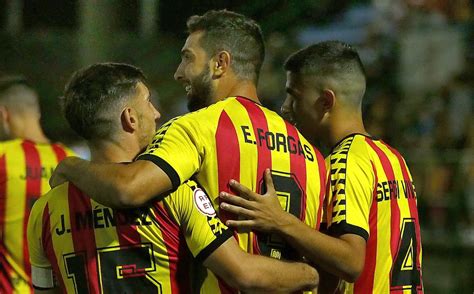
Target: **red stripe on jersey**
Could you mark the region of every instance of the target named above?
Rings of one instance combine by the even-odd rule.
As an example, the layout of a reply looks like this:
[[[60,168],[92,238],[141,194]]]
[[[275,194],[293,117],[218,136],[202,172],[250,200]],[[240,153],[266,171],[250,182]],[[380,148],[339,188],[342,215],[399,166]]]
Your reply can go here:
[[[25,141],[21,144],[24,152],[26,165],[25,175],[26,173],[26,197],[24,214],[23,223],[23,247],[24,269],[28,276],[31,276],[31,268],[29,258],[28,246],[26,241],[27,239],[27,225],[30,212],[34,202],[37,199],[41,196],[41,190],[42,168],[39,153],[34,143],[30,141]]]
[[[316,229],[319,230],[321,222],[321,216],[325,198],[326,186],[328,180],[327,176],[327,172],[324,158],[320,152],[313,146],[312,146],[314,153],[315,153],[318,164],[320,176],[320,187],[319,204],[316,225]]]
[[[240,182],[240,152],[238,138],[233,124],[230,118],[225,111],[222,111],[219,119],[215,137],[216,143],[217,162],[218,168],[218,190],[230,193],[236,193],[230,190],[229,180],[233,179]],[[221,293],[238,293],[234,290],[218,277],[219,286]],[[224,222],[229,219],[236,219],[235,215],[226,211],[219,210],[219,217]],[[234,236],[238,243],[238,235],[234,230]],[[219,197],[219,204],[221,201]]]
[[[265,138],[265,133],[268,132],[268,125],[267,120],[264,113],[260,107],[255,103],[247,99],[243,98],[237,98],[238,101],[243,105],[247,112],[251,121],[254,134],[256,140],[257,152],[257,169],[255,183],[256,192],[263,193],[262,189],[264,173],[265,169],[272,167],[272,161],[271,152],[267,145],[267,142]],[[253,250],[254,254],[260,254],[261,252],[259,247],[257,238],[253,238],[252,242]]]
[[[162,202],[157,202],[153,205],[153,209],[156,215],[155,221],[157,222],[162,233],[164,244],[166,247],[169,260],[169,265],[171,289],[171,293],[191,293],[189,274],[191,261],[189,260],[190,253],[185,241],[184,237],[181,233],[178,225],[171,217],[164,207]]]
[[[420,268],[420,284],[421,286],[422,276],[420,261],[419,257],[421,248],[421,237],[419,220],[417,207],[415,195],[406,195],[408,199],[409,208],[411,217],[415,219],[415,230],[417,245],[417,258],[415,259],[417,263],[416,265],[419,270]],[[412,183],[408,170],[408,168],[403,158],[399,152],[395,149],[388,145],[384,143],[384,145],[388,147],[397,158],[399,162],[402,172],[405,184],[406,185],[411,185]]]
[[[246,109],[253,127],[254,135],[257,141],[256,143],[258,156],[257,170],[256,177],[255,186],[258,192],[262,192],[259,185],[263,180],[264,172],[266,168],[271,168],[272,157],[271,156],[271,152],[267,145],[267,141],[265,139],[265,132],[268,132],[268,125],[267,120],[264,113],[260,107],[255,103],[246,99],[240,98],[236,98]]]
[[[42,246],[45,252],[47,257],[51,264],[55,277],[59,281],[62,292],[66,294],[66,288],[60,271],[58,262],[54,251],[54,247],[51,234],[50,216],[48,203],[43,210],[42,223]]]
[[[225,111],[222,111],[218,124],[215,137],[216,143],[217,162],[218,168],[218,190],[226,192],[233,193],[230,188],[228,180],[233,179],[240,182],[240,152],[238,138],[233,124],[230,118]],[[220,217],[223,222],[229,219],[236,219],[235,215],[222,210],[218,212]]]
[[[377,184],[375,184],[373,191],[373,196],[372,203],[370,208],[369,217],[369,238],[367,242],[366,249],[365,257],[364,268],[359,278],[354,285],[354,294],[358,294],[373,293],[374,278],[376,265],[377,247],[377,218],[378,210],[376,198],[377,196]],[[378,181],[377,172],[373,162],[371,162],[374,175],[375,175],[375,183],[379,182]]]
[[[13,289],[10,281],[10,277],[13,270],[8,262],[6,258],[7,254],[5,245],[4,244],[4,228],[5,224],[6,204],[7,180],[6,159],[4,154],[0,159],[0,292],[12,293]]]
[[[120,246],[126,246],[134,244],[140,244],[141,242],[141,238],[136,225],[132,225],[126,224],[121,225],[117,224],[116,229],[117,234]],[[127,211],[115,210],[113,210],[114,215],[119,219],[127,219]]]
[[[396,259],[396,256],[399,244],[400,238],[400,210],[397,201],[399,194],[390,188],[390,195],[391,217],[391,227],[390,232],[391,234],[390,243],[392,262]],[[367,142],[376,153],[379,158],[388,181],[395,181],[395,177],[393,169],[390,161],[386,154],[371,140],[369,138],[365,138]]]
[[[75,252],[77,253],[85,251],[87,264],[87,280],[89,284],[88,287],[90,293],[100,293],[99,281],[99,277],[97,269],[96,244],[93,226],[91,200],[81,192],[78,188],[71,184],[69,184],[68,193],[68,198],[72,238]],[[83,222],[79,223],[80,218],[88,218]]]
[[[295,177],[295,178],[299,183],[303,193],[301,196],[300,207],[300,216],[296,216],[301,219],[300,220],[304,222],[306,218],[306,184],[307,180],[306,171],[306,165],[304,153],[302,156],[298,151],[298,147],[296,147],[296,152],[292,153],[289,149],[290,159],[290,171]],[[285,121],[287,131],[288,139],[293,137],[296,142],[300,142],[299,134],[298,133],[294,126]],[[318,160],[315,157],[314,160]]]
[[[67,156],[66,152],[63,147],[58,144],[51,144],[52,148],[56,156],[57,161],[58,163],[66,157],[68,157]]]

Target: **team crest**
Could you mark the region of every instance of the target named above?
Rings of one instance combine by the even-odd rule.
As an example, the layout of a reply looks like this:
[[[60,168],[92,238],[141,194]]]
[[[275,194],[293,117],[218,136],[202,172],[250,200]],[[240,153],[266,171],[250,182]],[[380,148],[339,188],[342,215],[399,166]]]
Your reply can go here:
[[[213,217],[217,214],[210,200],[203,190],[199,188],[196,188],[193,193],[193,197],[195,206],[197,207],[199,211],[205,215]]]

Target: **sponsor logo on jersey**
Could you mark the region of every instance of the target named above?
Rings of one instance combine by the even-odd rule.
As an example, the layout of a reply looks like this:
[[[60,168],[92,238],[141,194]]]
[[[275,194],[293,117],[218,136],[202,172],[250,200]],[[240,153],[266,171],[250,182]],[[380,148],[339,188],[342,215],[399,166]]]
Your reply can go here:
[[[216,215],[216,212],[212,205],[211,201],[202,189],[198,188],[194,190],[193,195],[194,204],[202,214],[212,217]]]

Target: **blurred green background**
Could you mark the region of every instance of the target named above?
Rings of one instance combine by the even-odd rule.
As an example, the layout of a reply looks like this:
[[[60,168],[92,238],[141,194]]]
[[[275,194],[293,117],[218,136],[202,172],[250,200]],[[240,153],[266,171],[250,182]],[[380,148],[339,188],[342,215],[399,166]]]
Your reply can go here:
[[[285,75],[281,65],[292,51],[314,42],[337,39],[351,43],[358,49],[368,72],[368,88],[364,105],[365,119],[369,132],[399,149],[405,156],[415,179],[421,220],[423,248],[423,275],[426,293],[473,293],[474,287],[474,19],[472,0],[337,0],[262,1],[160,0],[0,0],[0,71],[25,75],[41,95],[42,122],[48,137],[71,145],[87,157],[83,144],[60,115],[57,101],[69,77],[76,69],[98,61],[126,62],[141,67],[149,78],[163,121],[187,111],[183,88],[173,80],[173,74],[180,60],[179,51],[186,37],[185,22],[188,17],[208,10],[225,8],[239,12],[253,18],[261,24],[266,40],[267,52],[259,87],[260,96],[266,106],[277,111],[285,96]]]

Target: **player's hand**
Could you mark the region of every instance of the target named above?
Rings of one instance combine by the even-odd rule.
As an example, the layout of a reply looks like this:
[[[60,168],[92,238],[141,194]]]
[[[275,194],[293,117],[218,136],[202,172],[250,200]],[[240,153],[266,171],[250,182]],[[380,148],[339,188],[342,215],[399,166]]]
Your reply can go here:
[[[288,223],[288,214],[282,208],[278,199],[274,186],[270,171],[267,169],[264,176],[267,189],[267,192],[263,195],[254,192],[234,180],[230,180],[230,185],[234,191],[238,192],[240,197],[221,191],[220,196],[223,201],[220,205],[221,209],[235,214],[244,218],[244,219],[226,221],[227,226],[239,228],[248,228],[266,232],[275,232],[282,226]]]
[[[71,166],[73,166],[74,162],[80,158],[74,157],[67,157],[61,161],[56,168],[53,173],[49,180],[49,184],[51,188],[53,188],[62,184],[68,181],[66,177],[66,173],[67,169]]]

